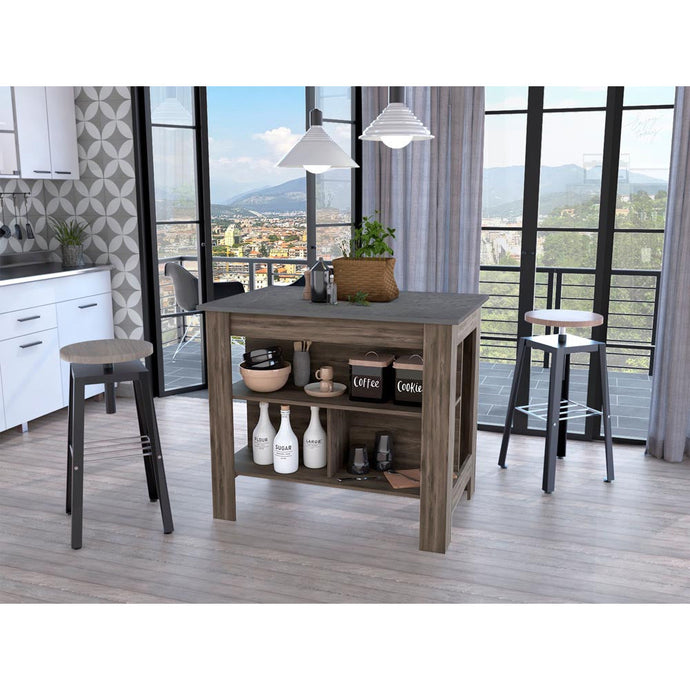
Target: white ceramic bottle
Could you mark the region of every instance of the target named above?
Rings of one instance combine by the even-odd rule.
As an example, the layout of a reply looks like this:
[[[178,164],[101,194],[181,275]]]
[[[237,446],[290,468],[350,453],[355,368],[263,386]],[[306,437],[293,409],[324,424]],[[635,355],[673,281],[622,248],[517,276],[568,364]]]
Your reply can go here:
[[[259,402],[260,412],[259,420],[253,431],[252,440],[252,452],[254,464],[262,465],[269,465],[273,463],[273,444],[276,433],[275,429],[270,421],[267,402]]]
[[[319,416],[319,408],[315,406],[310,406],[311,416],[309,425],[304,434],[303,439],[303,462],[305,467],[314,469],[326,467],[326,433],[321,424]]]
[[[281,424],[273,442],[273,458],[274,470],[278,473],[287,474],[297,472],[299,464],[299,443],[297,437],[291,428],[290,419],[290,407],[286,405],[281,405]]]

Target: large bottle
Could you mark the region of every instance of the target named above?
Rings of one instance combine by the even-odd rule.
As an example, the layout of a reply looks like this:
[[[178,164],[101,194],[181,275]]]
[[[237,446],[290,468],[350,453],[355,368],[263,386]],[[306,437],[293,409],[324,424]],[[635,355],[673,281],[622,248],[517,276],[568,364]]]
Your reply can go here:
[[[281,405],[281,424],[273,442],[273,458],[274,470],[278,473],[287,474],[297,472],[299,464],[299,443],[297,437],[291,428],[290,419],[290,407],[286,405]]]
[[[311,419],[309,425],[304,434],[303,439],[303,460],[305,467],[314,469],[318,468],[322,468],[326,466],[326,433],[321,424],[319,416],[319,408],[315,406],[311,406]]]
[[[273,444],[276,433],[275,429],[270,421],[267,402],[259,402],[260,412],[259,420],[253,431],[252,440],[252,447],[253,461],[259,465],[269,465],[273,463]]]
[[[328,278],[329,272],[328,267],[321,256],[311,269],[310,273],[311,277],[311,298],[312,302],[319,302],[323,303],[327,302],[327,296]]]

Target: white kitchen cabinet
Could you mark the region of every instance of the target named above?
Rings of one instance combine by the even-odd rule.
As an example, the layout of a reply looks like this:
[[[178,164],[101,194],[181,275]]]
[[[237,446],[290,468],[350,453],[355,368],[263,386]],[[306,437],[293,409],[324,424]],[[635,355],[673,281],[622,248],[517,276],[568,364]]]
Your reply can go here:
[[[0,131],[15,131],[15,126],[14,115],[12,101],[12,88],[8,86],[4,87],[0,87]]]
[[[17,178],[19,174],[15,128],[15,120],[13,106],[12,91],[11,87],[0,87],[0,177],[5,178],[12,177]]]
[[[17,136],[19,152],[20,174],[23,179],[52,179],[52,170],[50,156],[50,145],[45,87],[14,87],[17,124]]]
[[[113,337],[113,317],[111,292],[89,296],[78,299],[57,303],[58,338],[60,347],[83,341],[90,340],[108,339]],[[62,388],[64,404],[68,405],[69,395],[70,366],[67,362],[61,361]],[[87,386],[85,393],[86,397],[98,394],[105,389],[101,384]]]
[[[110,271],[106,269],[70,275],[46,276],[15,284],[0,285],[0,431],[25,423],[40,416],[60,409],[68,404],[69,365],[59,359],[59,348],[78,341],[113,338],[113,320],[110,281]],[[86,395],[90,396],[102,392],[103,385],[86,387]]]
[[[17,149],[15,135],[13,132],[0,132],[0,178],[15,178],[19,177],[19,169],[17,155]]]
[[[2,385],[5,413],[5,423],[7,427],[17,426],[63,407],[63,397],[60,373],[57,328],[34,333],[0,342],[0,360],[3,364],[2,369]]]
[[[18,144],[20,177],[24,179],[78,179],[79,175],[76,124],[73,87],[14,87],[17,138]]]
[[[53,179],[79,179],[79,163],[77,143],[74,91],[72,87],[46,87],[46,94],[51,160],[52,172]]]

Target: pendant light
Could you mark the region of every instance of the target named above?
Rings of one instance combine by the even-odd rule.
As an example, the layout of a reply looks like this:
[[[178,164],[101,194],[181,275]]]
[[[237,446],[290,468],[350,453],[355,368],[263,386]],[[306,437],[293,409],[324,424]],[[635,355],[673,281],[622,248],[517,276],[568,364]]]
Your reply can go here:
[[[359,166],[328,134],[322,126],[323,120],[322,110],[312,109],[310,113],[310,126],[308,130],[292,149],[278,162],[276,167],[295,168],[303,168],[310,173],[319,174],[333,168],[358,168]]]
[[[374,121],[370,124],[359,138],[366,141],[380,141],[389,147],[395,149],[403,148],[413,141],[423,141],[435,138],[424,125],[404,103],[404,87],[389,87],[389,104]]]

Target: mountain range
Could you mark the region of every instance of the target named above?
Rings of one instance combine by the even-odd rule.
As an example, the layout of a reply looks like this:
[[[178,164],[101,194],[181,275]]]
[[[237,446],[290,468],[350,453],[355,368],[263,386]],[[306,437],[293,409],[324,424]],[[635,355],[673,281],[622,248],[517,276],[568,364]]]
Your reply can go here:
[[[598,193],[600,186],[601,168],[586,169],[573,164],[553,167],[542,166],[540,176],[540,214],[547,214],[555,207],[579,203]],[[222,204],[212,204],[212,214],[218,214],[239,211],[265,213],[273,211],[284,213],[302,211],[306,208],[306,180],[304,176],[275,186],[259,188],[233,197]],[[485,169],[483,177],[483,202],[484,216],[508,218],[521,216],[522,210],[522,199],[524,179],[524,166],[505,166]],[[347,177],[340,180],[330,178],[317,187],[317,193],[323,194],[323,205],[338,209],[348,209],[350,205],[350,189]],[[651,194],[667,187],[666,181],[630,171],[620,182],[620,191],[631,192],[643,190]]]

